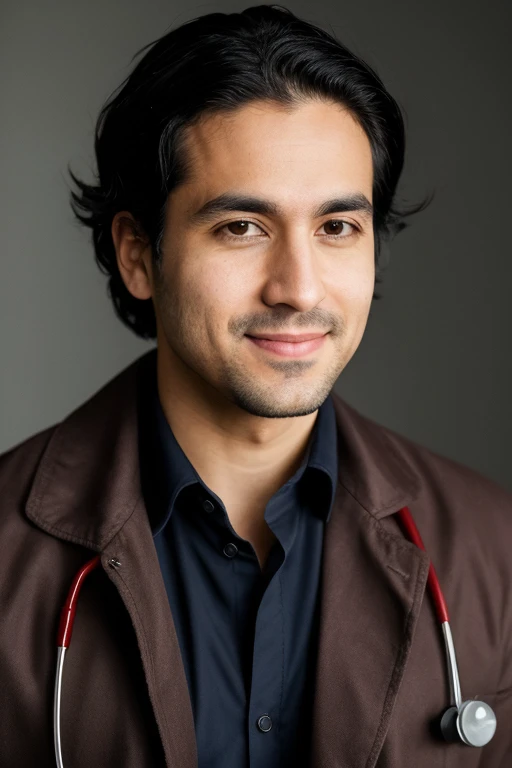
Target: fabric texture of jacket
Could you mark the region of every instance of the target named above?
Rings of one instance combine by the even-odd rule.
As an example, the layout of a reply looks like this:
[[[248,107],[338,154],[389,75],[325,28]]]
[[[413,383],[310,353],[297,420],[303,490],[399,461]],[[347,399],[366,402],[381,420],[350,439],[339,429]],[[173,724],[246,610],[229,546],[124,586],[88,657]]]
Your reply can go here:
[[[476,471],[437,454],[367,418],[333,392],[339,440],[339,478],[331,518],[326,527],[322,568],[320,627],[312,723],[312,768],[512,768],[512,494]],[[87,578],[80,596],[72,639],[64,668],[62,698],[62,747],[65,768],[119,767],[126,768],[197,768],[192,709],[174,625],[140,488],[137,442],[136,370],[144,354],[62,421],[36,434],[0,455],[0,765],[4,768],[55,766],[52,721],[57,630],[61,608],[76,572],[90,558],[100,553],[102,565]],[[463,697],[485,699],[495,710],[498,724],[494,738],[483,749],[442,742],[437,735],[436,720],[450,700],[442,635],[426,585],[431,556],[449,609]],[[405,538],[394,513],[408,505],[428,552],[419,549]]]

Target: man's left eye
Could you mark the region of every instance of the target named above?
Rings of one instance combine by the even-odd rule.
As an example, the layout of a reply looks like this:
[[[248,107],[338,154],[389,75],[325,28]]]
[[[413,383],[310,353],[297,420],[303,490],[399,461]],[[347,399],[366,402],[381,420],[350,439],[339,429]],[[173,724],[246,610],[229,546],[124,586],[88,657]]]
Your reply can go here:
[[[342,220],[331,220],[324,223],[321,227],[328,227],[334,224],[337,229],[338,230],[334,232],[328,233],[327,232],[328,236],[348,236],[357,229],[354,225],[349,222]],[[349,234],[346,234],[347,227],[349,230]],[[340,233],[340,229],[342,230]]]

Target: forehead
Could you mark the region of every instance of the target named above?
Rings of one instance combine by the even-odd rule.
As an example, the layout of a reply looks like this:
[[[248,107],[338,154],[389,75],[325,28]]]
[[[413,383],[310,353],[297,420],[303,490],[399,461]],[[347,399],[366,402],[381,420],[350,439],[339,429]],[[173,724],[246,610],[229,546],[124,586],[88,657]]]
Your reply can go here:
[[[291,210],[327,194],[330,189],[350,193],[361,192],[371,201],[372,195],[373,172],[371,149],[368,137],[351,113],[341,105],[313,99],[289,109],[271,102],[253,102],[232,112],[221,112],[204,118],[194,125],[187,127],[184,138],[184,150],[191,165],[191,174],[180,193],[192,206],[226,190],[242,189],[255,194],[271,194]]]

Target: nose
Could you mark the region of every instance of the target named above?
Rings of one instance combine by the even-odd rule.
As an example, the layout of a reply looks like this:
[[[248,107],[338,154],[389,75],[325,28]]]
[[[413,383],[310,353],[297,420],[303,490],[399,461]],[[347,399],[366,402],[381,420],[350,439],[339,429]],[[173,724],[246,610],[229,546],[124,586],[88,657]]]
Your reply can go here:
[[[326,296],[325,278],[327,273],[327,263],[325,258],[307,237],[295,235],[280,239],[278,243],[268,252],[268,259],[265,265],[265,275],[262,293],[262,299],[269,307],[278,304],[285,304],[301,312],[306,312],[317,306]]]

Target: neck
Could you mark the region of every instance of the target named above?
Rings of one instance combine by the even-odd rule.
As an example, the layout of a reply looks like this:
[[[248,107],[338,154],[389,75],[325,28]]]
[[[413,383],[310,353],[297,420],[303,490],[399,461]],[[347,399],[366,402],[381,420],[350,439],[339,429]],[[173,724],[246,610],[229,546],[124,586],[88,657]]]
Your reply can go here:
[[[158,357],[158,392],[163,411],[177,441],[203,482],[223,501],[233,528],[241,537],[250,541],[263,558],[274,538],[264,519],[264,512],[268,502],[278,489],[296,472],[305,454],[318,412],[299,417],[276,419],[265,418],[249,414],[216,393],[209,397],[200,386],[193,386],[179,375],[179,367],[167,365]]]

